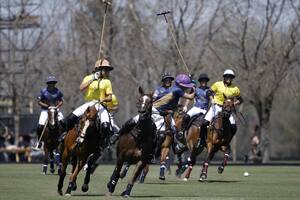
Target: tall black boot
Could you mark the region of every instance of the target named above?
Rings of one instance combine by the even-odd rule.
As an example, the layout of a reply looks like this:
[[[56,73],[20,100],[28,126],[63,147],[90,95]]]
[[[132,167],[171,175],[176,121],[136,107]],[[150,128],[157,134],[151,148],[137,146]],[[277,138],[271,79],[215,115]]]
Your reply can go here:
[[[67,129],[66,124],[64,120],[65,119],[63,119],[59,121],[59,124],[61,133],[62,133],[66,132]]]
[[[70,113],[66,119],[66,131],[68,131],[72,129],[72,127],[73,129],[76,123],[77,125],[79,118],[80,117],[78,117],[72,113]]]
[[[233,136],[236,134],[237,130],[237,125],[235,124],[231,124],[231,129]]]
[[[109,139],[112,134],[111,127],[110,123],[109,122],[105,122],[101,124],[101,145],[103,149],[109,145]]]
[[[182,122],[182,126],[181,130],[177,132],[177,139],[182,142],[183,142],[182,140],[184,137],[184,132],[187,130],[189,122],[191,118],[190,116],[186,114],[186,115],[183,116]]]
[[[120,136],[131,131],[136,125],[137,123],[132,119],[130,119],[124,124],[123,125],[119,131],[119,136]]]

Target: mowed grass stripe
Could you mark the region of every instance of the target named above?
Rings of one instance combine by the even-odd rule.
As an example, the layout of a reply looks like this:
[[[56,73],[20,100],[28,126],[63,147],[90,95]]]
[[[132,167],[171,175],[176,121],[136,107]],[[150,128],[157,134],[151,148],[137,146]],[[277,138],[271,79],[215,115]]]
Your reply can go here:
[[[169,175],[166,181],[158,180],[159,166],[152,165],[146,179],[145,184],[135,184],[132,193],[132,197],[138,199],[173,199],[206,199],[210,200],[215,199],[220,199],[225,200],[236,199],[299,199],[300,193],[300,167],[292,166],[227,166],[223,174],[218,174],[216,166],[209,166],[208,181],[203,183],[198,182],[200,167],[194,167],[190,180],[186,182],[176,178],[174,175]],[[41,165],[35,164],[0,164],[0,200],[28,199],[35,200],[65,199],[69,197],[60,197],[56,192],[58,177],[57,175],[41,175]],[[114,166],[110,165],[103,165],[98,167],[94,175],[91,176],[90,190],[86,193],[81,192],[81,186],[83,182],[83,173],[80,173],[77,183],[78,187],[77,191],[72,193],[72,199],[108,199],[105,195],[107,191],[106,185],[113,170]],[[124,180],[120,180],[116,188],[114,195],[111,199],[121,199],[119,195],[125,188],[127,184],[127,176]],[[68,184],[68,174],[64,183],[64,192]],[[249,176],[244,178],[243,174],[245,171],[249,172]],[[133,166],[127,174],[131,175]],[[175,166],[172,166],[172,174],[175,170]],[[71,167],[69,166],[68,173]]]

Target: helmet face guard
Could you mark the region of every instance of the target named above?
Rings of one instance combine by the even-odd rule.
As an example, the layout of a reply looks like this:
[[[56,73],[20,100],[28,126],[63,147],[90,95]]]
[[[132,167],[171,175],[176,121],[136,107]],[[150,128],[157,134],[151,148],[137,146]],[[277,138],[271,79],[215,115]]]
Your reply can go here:
[[[164,73],[162,76],[162,77],[161,81],[165,81],[166,79],[170,79],[172,82],[174,79],[174,78],[171,74],[167,72],[168,73]]]

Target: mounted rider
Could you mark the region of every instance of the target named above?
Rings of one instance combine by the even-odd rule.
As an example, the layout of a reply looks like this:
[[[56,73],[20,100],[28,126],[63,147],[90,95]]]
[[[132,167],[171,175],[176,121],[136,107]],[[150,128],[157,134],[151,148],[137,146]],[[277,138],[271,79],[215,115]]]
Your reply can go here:
[[[63,94],[59,89],[54,86],[58,82],[55,76],[51,75],[49,76],[48,76],[46,81],[47,87],[42,89],[38,97],[39,100],[38,103],[41,107],[41,111],[38,124],[37,131],[38,138],[40,138],[45,126],[48,119],[48,107],[53,106],[57,109],[58,113],[58,120],[61,127],[63,130],[65,127],[65,125],[63,121],[64,118],[62,112],[58,110],[63,104]],[[38,148],[42,147],[40,146],[43,144],[39,141]]]
[[[186,89],[193,88],[193,84],[189,76],[185,74],[178,74],[175,80],[175,85],[170,88],[169,92],[153,103],[152,112],[152,118],[155,124],[158,131],[167,131],[167,134],[172,134],[175,130],[175,123],[171,115],[176,108],[180,98],[183,98],[192,100],[194,97],[194,91],[190,94],[186,93]],[[139,114],[133,118],[127,121],[121,128],[119,132],[120,135],[128,132],[135,127],[139,119]],[[165,122],[165,117],[171,117],[171,124]]]
[[[169,89],[170,89],[172,85],[172,80],[173,82],[174,78],[170,73],[167,72],[162,75],[161,84],[161,86],[158,86],[155,90],[153,94],[153,101],[155,101],[159,99],[166,94],[169,93]]]
[[[203,74],[200,74],[198,79],[199,85],[200,86],[196,88],[195,95],[195,101],[194,105],[187,113],[183,118],[182,127],[183,130],[181,134],[184,135],[183,133],[188,129],[188,126],[190,121],[193,116],[201,114],[204,115],[206,114],[209,106],[210,101],[213,101],[213,93],[212,91],[207,85],[210,79],[206,73],[201,73]]]
[[[229,98],[234,98],[234,105],[240,105],[243,101],[243,100],[240,93],[240,89],[235,85],[232,82],[235,77],[235,75],[234,71],[230,69],[226,69],[223,74],[223,81],[218,81],[214,83],[211,87],[211,89],[214,93],[214,98],[212,102],[213,103],[206,115],[205,118],[204,125],[208,125],[218,113],[222,111],[222,107],[225,100],[225,96]],[[232,114],[231,115],[229,119],[231,124],[231,129],[234,135],[236,133],[237,129],[236,123],[234,118]]]
[[[95,106],[98,111],[98,115],[101,121],[100,130],[101,128],[101,144],[103,149],[107,143],[107,139],[111,136],[111,127],[109,114],[107,109],[106,104],[112,100],[112,85],[109,79],[109,72],[113,70],[113,68],[110,64],[108,60],[104,59],[99,59],[95,64],[94,69],[92,74],[85,76],[80,86],[80,91],[85,92],[84,97],[86,103],[80,106],[76,109],[68,116],[67,123],[67,128],[68,130],[72,129],[79,120],[79,119],[84,113],[89,106]],[[85,133],[82,134],[84,135],[80,135],[77,139],[77,143],[80,144],[84,141]]]
[[[120,129],[116,123],[115,122],[114,118],[114,114],[117,113],[117,112],[119,108],[119,102],[116,96],[117,95],[112,94],[112,101],[107,103],[107,107],[109,111],[111,122],[113,134],[110,139],[110,144],[114,144],[118,139],[119,138],[119,134],[118,134]]]

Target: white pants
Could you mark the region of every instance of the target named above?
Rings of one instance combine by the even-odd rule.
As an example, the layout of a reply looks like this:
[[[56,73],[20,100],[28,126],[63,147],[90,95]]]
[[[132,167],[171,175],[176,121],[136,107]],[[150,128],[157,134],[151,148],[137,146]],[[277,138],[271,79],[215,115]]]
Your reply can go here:
[[[90,101],[82,105],[73,111],[72,113],[78,117],[81,117],[89,106],[91,106],[95,105],[95,107],[98,112],[98,116],[100,117],[101,123],[107,122],[110,123],[110,119],[108,111],[102,105],[98,103],[95,103],[98,101]]]
[[[210,122],[211,122],[214,117],[220,112],[222,111],[222,107],[216,104],[217,105],[212,106],[214,105],[211,106],[204,119]],[[235,120],[232,115],[232,113],[229,118],[231,124],[236,124]]]
[[[48,118],[48,110],[42,110],[40,114],[39,121],[39,125],[43,125],[44,126]],[[58,109],[58,119],[60,122],[63,118],[64,119],[62,112],[61,113]]]
[[[204,114],[206,113],[206,110],[202,109],[198,107],[195,106],[191,108],[187,113],[187,116],[188,114],[191,118],[192,117],[196,115],[201,113]]]
[[[164,117],[160,115],[158,110],[156,108],[152,107],[152,114],[151,116],[156,126],[158,132],[159,131],[165,131],[166,129],[164,121]],[[171,129],[174,130],[175,130],[175,122],[173,118],[171,118]],[[132,119],[137,123],[139,119],[139,115],[137,115]]]

